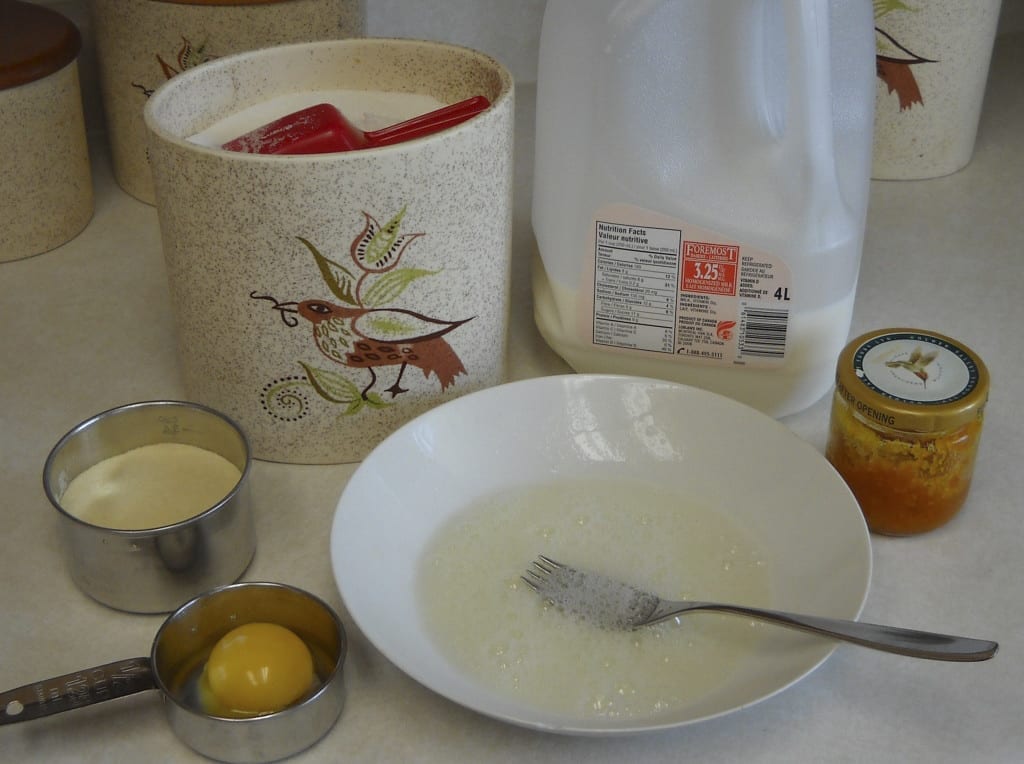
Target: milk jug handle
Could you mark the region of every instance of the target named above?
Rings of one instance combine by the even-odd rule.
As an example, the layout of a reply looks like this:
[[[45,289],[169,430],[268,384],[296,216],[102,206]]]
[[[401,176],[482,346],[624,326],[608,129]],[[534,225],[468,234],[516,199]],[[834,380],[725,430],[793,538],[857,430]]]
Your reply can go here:
[[[802,153],[811,158],[811,167],[818,169],[816,182],[835,181],[832,171],[821,177],[820,170],[834,167],[833,124],[832,110],[829,0],[785,0],[785,24],[787,39],[787,139],[802,147]]]

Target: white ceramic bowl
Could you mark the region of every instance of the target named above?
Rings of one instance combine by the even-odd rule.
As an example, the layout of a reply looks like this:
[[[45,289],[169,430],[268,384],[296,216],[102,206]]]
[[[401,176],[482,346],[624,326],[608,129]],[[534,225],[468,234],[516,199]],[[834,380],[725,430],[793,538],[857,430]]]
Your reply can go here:
[[[684,706],[651,718],[596,718],[546,711],[491,689],[452,664],[425,621],[417,591],[425,547],[453,515],[495,492],[564,478],[641,481],[675,491],[726,516],[772,560],[770,607],[842,618],[857,618],[868,592],[871,569],[870,540],[861,514],[852,494],[820,453],[778,422],[724,397],[677,384],[638,378],[581,374],[540,378],[495,387],[447,403],[410,422],[381,443],[356,470],[340,500],[332,527],[331,552],[336,580],[349,614],[369,640],[404,672],[441,695],[484,714],[522,726],[570,734],[621,734],[673,727],[727,713],[772,696],[806,676],[833,652],[833,642],[778,628],[764,628],[746,654],[718,686]]]

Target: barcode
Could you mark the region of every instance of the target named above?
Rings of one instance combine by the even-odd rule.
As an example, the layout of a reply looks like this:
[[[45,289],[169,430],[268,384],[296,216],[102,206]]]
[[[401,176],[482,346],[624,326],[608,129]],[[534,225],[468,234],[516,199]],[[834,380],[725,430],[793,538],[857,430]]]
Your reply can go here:
[[[739,339],[738,343],[740,352],[745,355],[768,357],[784,357],[788,325],[788,311],[758,308],[745,308],[742,313]]]

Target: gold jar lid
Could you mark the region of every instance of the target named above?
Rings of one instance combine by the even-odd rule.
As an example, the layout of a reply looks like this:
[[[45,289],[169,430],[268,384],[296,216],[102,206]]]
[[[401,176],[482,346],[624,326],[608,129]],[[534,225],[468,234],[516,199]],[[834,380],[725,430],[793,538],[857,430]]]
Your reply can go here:
[[[987,401],[989,392],[989,376],[987,368],[976,354],[957,340],[930,331],[902,328],[876,330],[855,338],[842,351],[837,364],[836,381],[837,391],[860,417],[869,422],[900,431],[920,433],[947,431],[971,421],[977,417]]]

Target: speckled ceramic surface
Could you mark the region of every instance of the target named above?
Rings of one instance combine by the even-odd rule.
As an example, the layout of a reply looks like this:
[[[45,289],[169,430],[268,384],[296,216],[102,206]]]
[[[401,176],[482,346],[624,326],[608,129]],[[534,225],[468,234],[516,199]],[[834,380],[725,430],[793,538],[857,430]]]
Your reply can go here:
[[[966,166],[972,156],[1001,2],[997,0],[922,0],[911,4],[890,0],[875,0],[878,75],[872,176],[877,179],[922,179],[950,174]]]
[[[85,228],[93,214],[93,193],[79,82],[77,62],[73,61],[56,72],[33,82],[0,91],[0,132],[4,145],[0,183],[0,262],[23,258],[56,248],[73,238]]]
[[[146,101],[159,85],[181,72],[209,60],[239,52],[281,44],[362,36],[365,30],[365,0],[285,0],[246,5],[193,4],[160,0],[90,0],[104,108],[116,180],[124,190],[146,203],[154,204],[153,184],[146,156],[146,137],[142,114]]]
[[[188,396],[230,414],[249,433],[256,458],[301,463],[357,461],[395,428],[440,402],[504,381],[509,285],[514,89],[508,70],[484,54],[445,44],[404,40],[349,40],[279,47],[225,58],[175,78],[150,99],[146,112],[156,197]],[[332,90],[337,88],[413,92],[451,103],[482,93],[492,107],[465,123],[425,138],[376,149],[310,156],[263,156],[203,148],[183,139],[244,108],[296,90]]]

